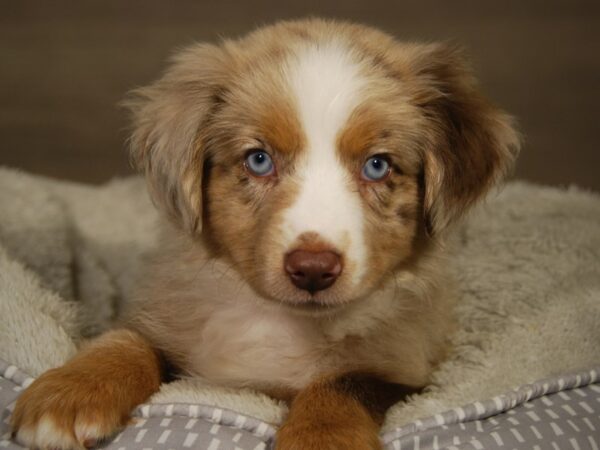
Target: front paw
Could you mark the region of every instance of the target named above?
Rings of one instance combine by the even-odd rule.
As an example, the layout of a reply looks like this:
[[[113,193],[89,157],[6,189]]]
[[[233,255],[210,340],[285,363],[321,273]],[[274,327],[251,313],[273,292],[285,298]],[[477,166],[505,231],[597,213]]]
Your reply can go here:
[[[62,368],[52,370],[44,374],[34,382],[18,399],[11,418],[13,433],[19,443],[29,448],[50,449],[82,449],[95,446],[97,442],[115,433],[128,419],[128,410],[124,411],[115,395],[114,385],[118,380],[104,380],[93,373],[72,369],[67,366]]]
[[[294,421],[284,424],[277,434],[275,450],[379,450],[383,448],[378,435],[378,430],[371,423],[358,421],[336,422],[321,422],[309,421],[301,422]]]

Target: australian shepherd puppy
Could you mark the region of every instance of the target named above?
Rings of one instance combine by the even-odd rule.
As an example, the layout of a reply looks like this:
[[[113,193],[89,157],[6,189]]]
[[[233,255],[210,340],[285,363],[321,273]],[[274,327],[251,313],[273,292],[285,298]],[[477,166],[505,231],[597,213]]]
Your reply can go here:
[[[70,362],[41,376],[21,395],[11,419],[18,440],[29,447],[69,449],[91,447],[126,423],[131,410],[158,390],[168,367],[230,387],[250,387],[290,401],[290,414],[277,436],[278,449],[379,449],[378,430],[385,410],[396,398],[427,385],[432,369],[443,359],[452,327],[452,282],[444,273],[444,244],[454,223],[506,173],[518,153],[519,141],[510,117],[492,105],[480,91],[459,50],[449,45],[400,43],[388,35],[365,26],[322,20],[282,22],[256,31],[241,39],[193,46],[176,55],[162,79],[134,93],[129,105],[133,112],[132,157],[147,177],[150,194],[166,219],[161,246],[120,326],[88,344]]]

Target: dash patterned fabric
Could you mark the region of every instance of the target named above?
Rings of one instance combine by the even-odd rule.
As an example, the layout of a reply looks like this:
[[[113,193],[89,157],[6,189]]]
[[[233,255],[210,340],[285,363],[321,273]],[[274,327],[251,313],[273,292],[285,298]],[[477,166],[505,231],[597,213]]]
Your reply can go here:
[[[382,440],[386,448],[392,450],[465,450],[524,449],[543,450],[547,449],[600,450],[600,367],[588,371],[541,381],[520,387],[510,392],[486,401],[477,402],[408,424],[384,434]],[[193,404],[146,404],[134,411],[135,422],[101,447],[112,450],[150,449],[253,450],[266,450],[273,447],[276,429],[265,422],[225,409]],[[21,449],[19,445],[10,440],[8,425],[11,410],[18,395],[33,380],[15,367],[0,360],[0,408],[1,412],[0,435],[0,448]]]
[[[510,392],[486,401],[477,402],[402,426],[385,434],[382,438],[387,448],[406,450],[461,450],[502,449],[567,450],[600,449],[600,367],[589,371],[540,381],[520,387]]]

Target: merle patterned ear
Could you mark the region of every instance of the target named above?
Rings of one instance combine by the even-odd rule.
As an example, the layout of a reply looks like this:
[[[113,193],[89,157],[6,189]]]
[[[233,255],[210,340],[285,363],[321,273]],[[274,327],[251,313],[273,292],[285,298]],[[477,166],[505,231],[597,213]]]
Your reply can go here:
[[[203,149],[199,137],[200,130],[210,113],[227,74],[225,52],[217,46],[200,44],[178,53],[162,78],[149,86],[135,90],[124,104],[132,111],[134,129],[130,141],[130,153],[134,165],[145,173],[152,199],[170,219],[190,232],[200,231],[202,216],[202,193]]]
[[[443,44],[424,45],[416,53],[415,74],[422,84],[417,101],[434,130],[423,153],[425,190],[424,209],[429,231],[434,235],[439,233],[459,217],[509,171],[520,149],[520,138],[513,126],[513,119],[488,101],[482,93],[459,48]]]

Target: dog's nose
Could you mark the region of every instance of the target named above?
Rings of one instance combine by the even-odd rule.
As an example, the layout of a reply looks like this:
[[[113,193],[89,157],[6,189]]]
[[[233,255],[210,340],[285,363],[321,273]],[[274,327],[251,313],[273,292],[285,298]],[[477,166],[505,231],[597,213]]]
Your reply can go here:
[[[295,250],[285,256],[284,266],[287,273],[294,285],[301,289],[309,291],[311,293],[328,288],[334,283],[342,271],[342,264],[339,256],[333,252],[329,251],[324,251],[314,252],[302,250]]]

